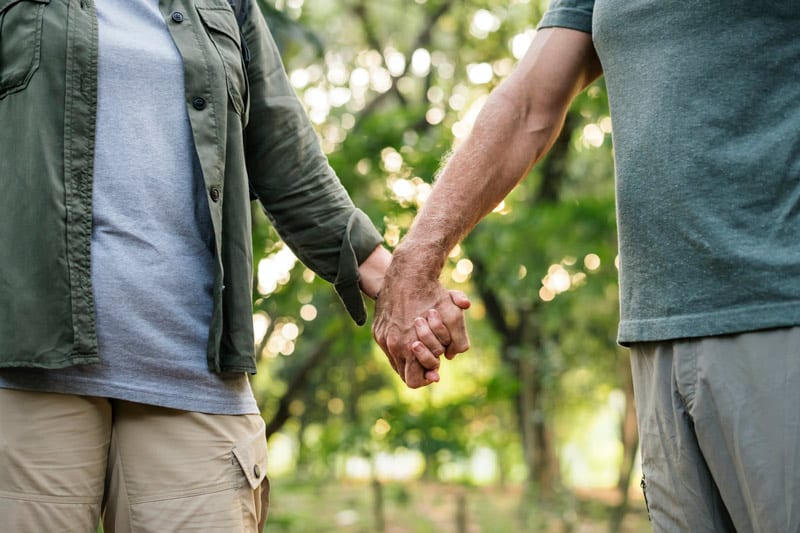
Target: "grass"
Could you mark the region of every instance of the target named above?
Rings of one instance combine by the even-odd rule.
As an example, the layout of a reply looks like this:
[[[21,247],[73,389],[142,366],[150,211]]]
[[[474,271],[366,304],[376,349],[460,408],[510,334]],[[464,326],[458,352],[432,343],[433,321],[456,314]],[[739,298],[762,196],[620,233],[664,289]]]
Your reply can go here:
[[[550,532],[571,531],[576,533],[608,532],[608,504],[603,502],[605,494],[583,493],[562,509],[538,509],[528,504],[524,505],[520,489],[479,488],[420,482],[411,484],[386,484],[383,488],[384,533],[434,533],[447,532],[485,533]],[[265,531],[269,533],[318,533],[326,532],[369,533],[381,531],[374,507],[374,488],[368,483],[341,483],[313,484],[282,480],[273,483],[269,517]],[[634,500],[620,531],[624,533],[645,532],[650,530],[643,506],[639,500]]]

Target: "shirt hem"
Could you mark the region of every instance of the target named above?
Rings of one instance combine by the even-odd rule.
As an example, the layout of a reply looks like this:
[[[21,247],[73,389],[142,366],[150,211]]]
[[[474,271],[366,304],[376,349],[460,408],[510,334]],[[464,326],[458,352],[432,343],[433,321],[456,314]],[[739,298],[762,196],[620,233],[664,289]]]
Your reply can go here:
[[[788,302],[780,304],[741,307],[713,312],[707,312],[660,318],[621,320],[617,340],[623,347],[638,342],[648,342],[724,335],[800,325],[800,302]]]
[[[21,359],[17,357],[14,358],[4,359],[0,356],[0,369],[5,368],[21,368],[51,370],[67,368],[79,365],[99,363],[100,359],[98,355],[87,354],[89,355],[78,355],[80,356],[70,355],[57,359],[43,361],[39,358],[33,359]]]
[[[192,412],[216,415],[233,415],[260,414],[257,405],[252,405],[250,401],[238,402],[231,404],[212,403],[205,401],[198,403],[189,398],[174,396],[165,396],[157,393],[115,388],[116,390],[107,389],[94,382],[88,382],[80,380],[71,380],[71,384],[57,383],[49,383],[41,386],[23,378],[17,381],[11,381],[6,378],[0,381],[0,389],[9,389],[106,398]],[[91,391],[79,386],[83,384],[90,385]],[[256,404],[251,392],[247,399]]]

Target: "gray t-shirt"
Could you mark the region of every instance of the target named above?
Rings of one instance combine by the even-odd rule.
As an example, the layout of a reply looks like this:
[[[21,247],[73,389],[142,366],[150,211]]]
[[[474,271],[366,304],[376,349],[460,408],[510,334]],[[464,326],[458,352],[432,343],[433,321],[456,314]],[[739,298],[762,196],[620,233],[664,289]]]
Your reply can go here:
[[[186,109],[182,61],[169,33],[156,0],[97,0],[99,35],[98,100],[93,199],[92,274],[101,363],[57,370],[5,369],[0,373],[0,386],[114,398],[172,408],[218,414],[258,413],[246,374],[220,375],[208,371],[206,352],[212,307],[213,261],[213,235],[209,212]]]
[[[800,1],[771,2],[747,0],[685,3],[672,0],[554,0],[539,27],[565,27],[591,33],[603,66],[613,122],[619,232],[621,321],[618,339],[623,343],[714,335],[800,324]]]

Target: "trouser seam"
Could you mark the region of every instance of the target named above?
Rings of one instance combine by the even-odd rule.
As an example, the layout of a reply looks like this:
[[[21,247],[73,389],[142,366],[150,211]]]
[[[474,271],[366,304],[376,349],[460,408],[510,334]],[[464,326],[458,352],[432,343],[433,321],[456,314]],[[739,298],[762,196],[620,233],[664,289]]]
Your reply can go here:
[[[139,504],[178,500],[208,494],[214,494],[231,490],[235,490],[243,486],[239,483],[230,482],[214,486],[214,490],[206,490],[209,488],[184,492],[177,494],[171,494],[138,499],[129,498],[129,502],[132,504]]]
[[[131,533],[135,533],[134,522],[134,511],[130,495],[130,492],[124,472],[123,456],[121,448],[121,442],[119,438],[117,438],[117,447],[116,454],[119,467],[120,484],[124,487],[126,498],[124,503],[127,507],[128,512],[127,515],[129,519],[128,530]],[[117,494],[117,507],[119,507],[119,494]]]
[[[647,490],[646,477],[644,473],[643,473],[640,484],[642,491],[646,510],[648,518],[648,521],[652,522],[652,520],[647,494]]]
[[[42,502],[58,504],[73,505],[77,504],[82,505],[93,505],[97,504],[97,498],[87,499],[76,498],[71,496],[43,495],[41,494],[15,493],[11,493],[3,491],[0,491],[0,498],[21,501]]]
[[[698,371],[698,361],[700,348],[697,341],[695,341],[685,346],[686,356],[688,358],[687,365],[689,373],[687,377],[685,394],[683,394],[683,401],[687,414],[694,423],[694,418],[693,409],[698,387],[699,374]]]

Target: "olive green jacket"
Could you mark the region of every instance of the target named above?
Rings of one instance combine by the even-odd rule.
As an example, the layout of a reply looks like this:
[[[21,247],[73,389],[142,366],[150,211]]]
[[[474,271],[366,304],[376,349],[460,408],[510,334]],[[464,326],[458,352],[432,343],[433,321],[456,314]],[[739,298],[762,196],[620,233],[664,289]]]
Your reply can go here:
[[[161,11],[184,62],[186,106],[203,175],[215,236],[216,269],[207,355],[210,370],[218,372],[255,372],[252,320],[252,256],[250,190],[257,196],[274,225],[302,262],[333,284],[354,319],[361,324],[367,319],[358,286],[358,266],[382,240],[368,218],[354,206],[322,153],[315,132],[288,82],[276,47],[254,0],[242,31],[252,59],[245,69],[237,22],[227,0],[160,0]],[[0,366],[55,368],[98,362],[91,277],[92,191],[97,89],[97,21],[93,0],[0,0],[0,291]],[[120,301],[119,312],[125,313],[125,301]]]

